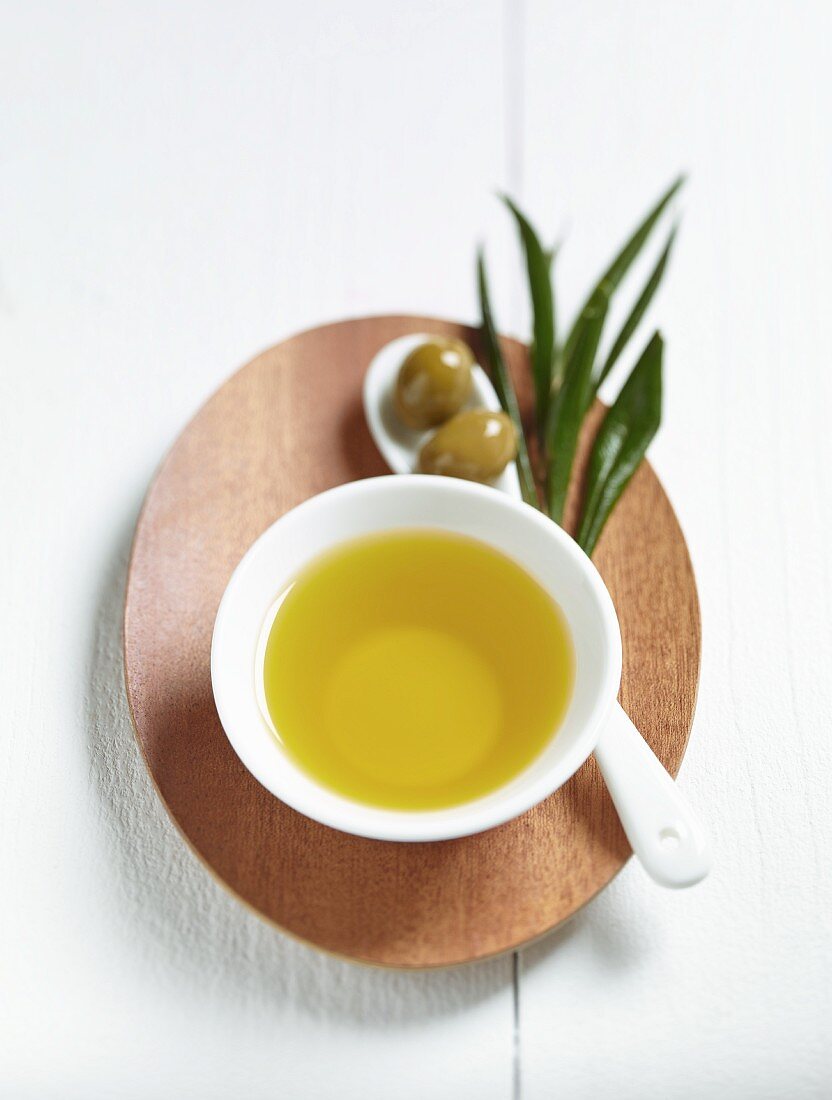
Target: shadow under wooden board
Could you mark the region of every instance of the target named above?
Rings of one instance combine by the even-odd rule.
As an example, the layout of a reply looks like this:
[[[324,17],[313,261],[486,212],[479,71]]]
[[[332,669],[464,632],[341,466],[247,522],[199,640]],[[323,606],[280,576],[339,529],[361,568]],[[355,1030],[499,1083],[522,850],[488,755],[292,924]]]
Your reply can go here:
[[[565,787],[515,821],[473,837],[427,844],[382,842],[357,838],[314,823],[278,801],[248,773],[233,752],[219,723],[212,696],[209,659],[214,616],[229,576],[251,542],[279,516],[308,497],[337,484],[388,472],[364,425],[360,392],[363,373],[378,348],[395,337],[414,332],[448,333],[470,341],[482,362],[477,331],[433,318],[386,316],[336,323],[300,334],[261,354],[224,384],[187,426],[165,459],[149,491],[136,531],[126,595],[125,656],[127,689],[138,740],[160,795],[183,835],[214,874],[249,906],[290,934],[331,953],[372,964],[409,968],[441,966],[481,959],[522,945],[565,921],[610,881],[631,853],[592,757]],[[676,517],[652,469],[645,463],[633,479],[598,544],[594,559],[612,594],[622,627],[624,662],[621,702],[668,770],[675,775],[682,760],[694,711],[700,662],[699,610],[691,563]],[[518,383],[527,352],[509,339],[504,345]],[[580,471],[600,410],[596,409],[581,444]],[[566,516],[574,518],[580,475]],[[522,403],[528,408],[528,388],[520,385]]]

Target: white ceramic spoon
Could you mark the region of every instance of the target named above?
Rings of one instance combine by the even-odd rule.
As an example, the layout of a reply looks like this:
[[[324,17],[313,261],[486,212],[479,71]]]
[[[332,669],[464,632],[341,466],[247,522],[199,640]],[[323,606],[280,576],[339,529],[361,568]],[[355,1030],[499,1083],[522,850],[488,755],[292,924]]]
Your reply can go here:
[[[652,878],[663,886],[680,888],[694,885],[706,876],[711,866],[710,848],[705,830],[673,781],[621,707],[617,702],[596,746],[594,753],[632,849]],[[413,431],[400,424],[393,410],[392,397],[399,368],[406,355],[420,343],[429,338],[429,334],[416,334],[396,339],[380,349],[369,366],[363,386],[364,410],[369,429],[381,454],[395,473],[408,474],[416,472],[419,451],[428,434]],[[484,407],[497,411],[500,407],[495,391],[482,368],[475,365],[473,393],[467,407]],[[492,484],[497,489],[521,500],[517,469],[513,463]]]

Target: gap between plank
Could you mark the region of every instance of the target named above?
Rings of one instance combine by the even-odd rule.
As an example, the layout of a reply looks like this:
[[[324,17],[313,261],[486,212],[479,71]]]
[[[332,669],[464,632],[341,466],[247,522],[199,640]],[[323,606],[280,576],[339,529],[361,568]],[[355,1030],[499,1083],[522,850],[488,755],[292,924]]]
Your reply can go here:
[[[505,72],[504,81],[506,128],[506,181],[509,192],[518,199],[522,197],[524,178],[524,133],[525,97],[524,92],[525,42],[525,0],[504,0],[503,9],[504,57]]]
[[[503,0],[504,80],[505,110],[505,171],[507,190],[517,201],[522,199],[524,176],[524,115],[525,111],[524,72],[525,0]],[[522,1100],[522,1073],[520,1019],[520,954],[516,950],[512,955],[512,1100]],[[519,288],[512,297],[512,329],[516,331],[521,314]]]

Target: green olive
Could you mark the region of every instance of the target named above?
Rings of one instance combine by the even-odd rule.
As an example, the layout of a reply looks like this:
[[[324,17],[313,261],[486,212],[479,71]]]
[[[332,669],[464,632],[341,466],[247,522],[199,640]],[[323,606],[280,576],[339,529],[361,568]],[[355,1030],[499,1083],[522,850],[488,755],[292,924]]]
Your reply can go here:
[[[471,368],[474,363],[474,354],[467,344],[457,339],[437,337],[418,346],[406,357],[399,371],[394,398],[395,410],[402,422],[412,429],[424,430],[442,423],[459,411],[471,392]]]
[[[514,426],[506,413],[475,409],[459,413],[446,422],[422,447],[419,458],[419,470],[424,473],[445,475],[477,481],[488,481],[498,476],[517,454],[517,442]]]

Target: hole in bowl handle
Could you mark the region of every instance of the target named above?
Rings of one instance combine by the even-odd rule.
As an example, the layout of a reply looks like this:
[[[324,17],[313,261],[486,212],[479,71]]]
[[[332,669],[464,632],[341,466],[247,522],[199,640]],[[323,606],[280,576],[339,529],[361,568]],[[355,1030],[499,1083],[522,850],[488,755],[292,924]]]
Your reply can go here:
[[[707,875],[711,865],[710,847],[706,833],[697,816],[678,790],[675,784],[619,704],[615,703],[595,751],[596,758],[631,846],[647,872],[658,883],[667,887],[680,888],[695,885]]]

